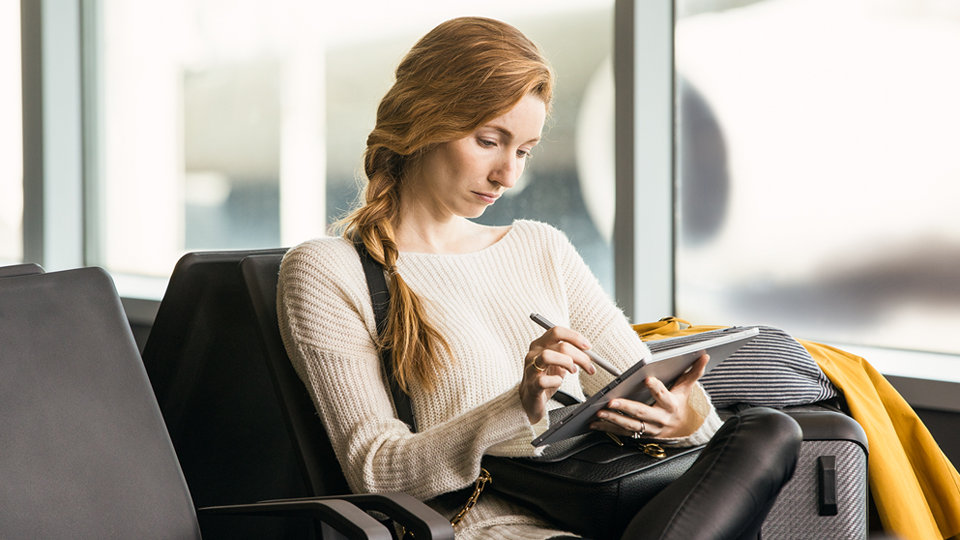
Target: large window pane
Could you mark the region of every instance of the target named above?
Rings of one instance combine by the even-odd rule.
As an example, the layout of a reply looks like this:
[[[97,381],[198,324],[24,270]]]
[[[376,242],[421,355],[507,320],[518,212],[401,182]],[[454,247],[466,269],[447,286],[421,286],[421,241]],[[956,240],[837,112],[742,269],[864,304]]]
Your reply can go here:
[[[98,70],[100,75],[101,173],[97,187],[102,213],[96,218],[100,262],[114,272],[158,276],[168,275],[178,257],[186,250],[266,247],[279,245],[278,216],[280,61],[289,42],[297,39],[295,26],[287,37],[277,23],[277,13],[286,13],[284,3],[241,2],[235,5],[212,1],[128,2],[124,0],[105,0],[100,15],[102,34]]]
[[[443,20],[463,14],[455,3],[437,1],[410,3],[371,1],[339,5],[305,0],[223,2],[215,0],[150,2],[102,1],[101,99],[102,165],[98,247],[104,264],[115,272],[162,276],[169,272],[179,254],[188,250],[290,245],[317,235],[354,203],[366,134],[372,129],[378,101],[389,86],[396,63],[418,37]],[[488,223],[505,223],[514,215],[552,222],[566,231],[610,289],[612,282],[610,242],[613,204],[612,143],[612,1],[569,0],[536,6],[499,1],[471,7],[470,13],[496,17],[517,25],[543,46],[560,75],[556,104],[548,133],[522,184],[536,188],[536,193],[519,186],[481,218]]]
[[[956,151],[960,121],[960,73],[954,67],[960,54],[960,12],[953,3],[894,0],[889,2],[773,0],[755,2],[685,0],[677,3],[676,56],[678,98],[679,218],[677,261],[677,304],[679,313],[700,322],[734,323],[766,322],[790,328],[795,334],[842,343],[960,353],[960,340],[952,329],[960,326],[960,223],[955,206],[960,199],[960,155]]]
[[[19,262],[22,258],[22,153],[20,43],[20,24],[19,1],[0,2],[0,116],[3,120],[0,124],[0,264]]]

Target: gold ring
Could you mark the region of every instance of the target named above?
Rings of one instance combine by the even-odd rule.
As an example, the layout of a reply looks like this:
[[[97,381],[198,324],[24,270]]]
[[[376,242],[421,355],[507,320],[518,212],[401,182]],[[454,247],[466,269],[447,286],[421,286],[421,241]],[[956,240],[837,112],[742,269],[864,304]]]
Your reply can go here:
[[[537,371],[542,372],[546,370],[546,366],[541,367],[538,363],[539,360],[541,360],[541,355],[537,355],[534,359],[532,363],[533,366]]]

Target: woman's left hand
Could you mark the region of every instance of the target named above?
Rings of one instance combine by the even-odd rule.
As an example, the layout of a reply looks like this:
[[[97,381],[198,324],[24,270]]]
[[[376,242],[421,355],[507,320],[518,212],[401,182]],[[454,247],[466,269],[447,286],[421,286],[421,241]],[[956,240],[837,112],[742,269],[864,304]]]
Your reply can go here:
[[[645,382],[655,400],[654,406],[623,398],[614,399],[603,409],[597,413],[597,419],[589,426],[594,429],[624,436],[639,436],[664,439],[689,436],[699,428],[703,421],[703,417],[693,410],[689,403],[690,392],[695,388],[696,382],[704,372],[709,356],[704,353],[688,372],[679,377],[673,387],[669,389],[658,379],[649,376]]]

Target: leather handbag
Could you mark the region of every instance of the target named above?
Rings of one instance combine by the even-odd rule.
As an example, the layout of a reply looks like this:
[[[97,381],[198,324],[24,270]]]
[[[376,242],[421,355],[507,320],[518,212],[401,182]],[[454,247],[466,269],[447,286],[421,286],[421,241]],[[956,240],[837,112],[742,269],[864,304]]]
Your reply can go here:
[[[591,432],[549,445],[540,456],[525,458],[485,456],[482,461],[482,472],[468,504],[458,517],[462,517],[479,495],[485,485],[504,497],[532,508],[559,526],[579,534],[598,539],[617,538],[640,508],[693,465],[703,447],[673,447],[631,439],[625,439],[599,432]],[[369,288],[378,331],[381,335],[385,330],[389,295],[382,267],[371,258],[361,242],[354,244],[360,256]],[[387,376],[398,417],[416,431],[416,425],[408,397],[399,387],[392,375],[392,352],[387,349],[380,352],[382,366]],[[549,412],[551,423],[557,422],[577,406],[573,397],[558,393],[555,398],[568,405]]]
[[[672,447],[630,439],[611,437],[598,431],[555,443],[546,448],[541,456],[526,458],[484,457],[482,465],[491,476],[490,488],[508,498],[532,507],[567,529],[591,538],[618,538],[636,513],[666,486],[686,472],[698,457],[703,447]],[[559,421],[570,406],[551,410],[551,422]]]

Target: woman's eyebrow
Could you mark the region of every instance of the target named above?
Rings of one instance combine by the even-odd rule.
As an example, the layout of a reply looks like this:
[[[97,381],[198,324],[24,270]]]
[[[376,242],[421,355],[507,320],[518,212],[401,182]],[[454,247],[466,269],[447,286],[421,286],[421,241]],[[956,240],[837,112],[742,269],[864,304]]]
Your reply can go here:
[[[484,127],[487,127],[493,129],[499,132],[503,135],[510,140],[513,140],[515,137],[513,133],[508,129],[504,127],[495,125],[488,125]],[[526,143],[535,143],[539,142],[540,138],[539,136],[526,141]]]

